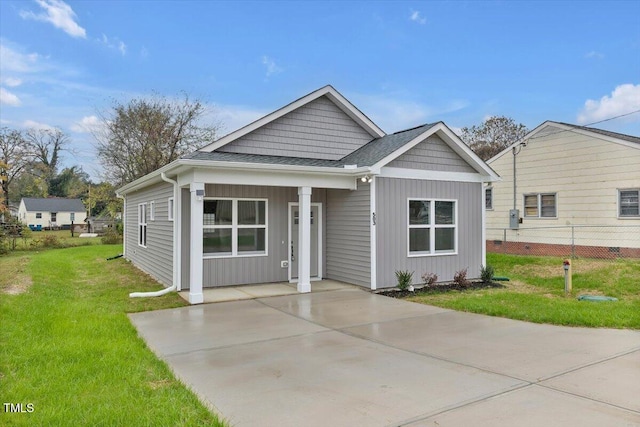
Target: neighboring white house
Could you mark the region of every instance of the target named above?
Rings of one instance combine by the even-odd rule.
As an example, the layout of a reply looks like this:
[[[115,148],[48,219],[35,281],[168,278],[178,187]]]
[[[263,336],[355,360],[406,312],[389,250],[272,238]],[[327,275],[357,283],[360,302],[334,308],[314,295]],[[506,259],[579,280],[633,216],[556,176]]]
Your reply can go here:
[[[525,254],[555,254],[563,251],[567,255],[597,256],[601,257],[640,256],[640,137],[563,123],[547,121],[487,162],[503,179],[490,185],[486,189],[486,215],[488,250]],[[512,221],[509,215],[514,209],[518,211]]]
[[[55,228],[68,228],[72,223],[76,224],[83,223],[86,217],[86,208],[80,199],[52,198],[22,198],[18,211],[18,217],[20,221],[34,229]]]
[[[203,287],[208,287],[289,281],[297,283],[298,292],[310,292],[313,280],[327,278],[375,289],[396,286],[396,270],[413,270],[415,284],[426,271],[437,274],[441,281],[451,280],[457,270],[469,268],[470,276],[477,277],[485,259],[483,184],[500,178],[441,121],[388,135],[331,86],[323,87],[232,133],[117,190],[125,199],[125,224],[124,257],[165,284],[188,290],[190,303],[203,302]]]

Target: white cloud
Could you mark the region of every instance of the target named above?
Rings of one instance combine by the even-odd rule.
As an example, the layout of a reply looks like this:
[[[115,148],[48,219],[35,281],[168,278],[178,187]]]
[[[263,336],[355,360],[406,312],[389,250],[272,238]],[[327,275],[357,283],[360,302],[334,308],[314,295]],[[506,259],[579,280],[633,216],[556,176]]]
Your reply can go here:
[[[586,54],[585,53],[585,58],[590,59],[602,59],[604,58],[604,54],[601,53],[596,51],[591,51]]]
[[[39,61],[41,56],[36,53],[25,54],[17,51],[11,48],[5,43],[0,41],[0,72],[4,73],[9,72],[13,72],[26,73],[39,71],[40,67]]]
[[[22,80],[18,78],[6,77],[8,78],[2,78],[1,83],[9,87],[16,87],[21,85],[22,84]]]
[[[0,86],[0,104],[3,104],[11,106],[19,106],[21,103],[20,99],[14,94],[8,91],[4,88]]]
[[[422,25],[426,24],[426,18],[422,16],[420,11],[416,11],[412,10],[411,13],[409,20],[410,18],[410,20],[419,24]]]
[[[101,127],[102,123],[100,119],[97,116],[93,115],[91,116],[87,116],[83,117],[80,121],[76,122],[69,127],[73,132],[80,133],[93,133]]]
[[[31,11],[21,11],[20,16],[24,19],[31,19],[50,23],[73,37],[86,38],[86,30],[76,23],[76,14],[68,4],[60,0],[35,0],[40,7],[44,9],[45,13],[37,14]]]
[[[263,56],[262,59],[262,64],[265,65],[266,69],[266,76],[267,78],[274,74],[277,74],[283,72],[284,70],[275,63],[275,61],[267,56]]]
[[[36,129],[49,130],[53,130],[54,128],[53,126],[43,123],[31,120],[26,120],[22,123],[22,127],[28,129]]]
[[[623,84],[616,87],[612,92],[610,96],[606,95],[599,100],[587,100],[581,112],[578,114],[577,121],[580,124],[595,122],[626,114],[635,111],[640,110],[640,84],[636,85],[632,84]],[[627,117],[626,120],[640,120],[640,115],[636,114]]]
[[[118,50],[122,56],[125,56],[127,51],[127,45],[121,40],[116,37],[111,38],[111,39],[104,34],[102,34],[102,38],[96,40],[101,43],[105,46],[111,49]]]

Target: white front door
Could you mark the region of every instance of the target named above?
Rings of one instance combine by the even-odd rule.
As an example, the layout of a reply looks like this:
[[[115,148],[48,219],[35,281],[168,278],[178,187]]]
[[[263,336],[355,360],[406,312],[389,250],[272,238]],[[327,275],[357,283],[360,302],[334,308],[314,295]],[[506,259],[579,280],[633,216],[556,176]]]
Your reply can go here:
[[[311,203],[311,246],[310,251],[311,255],[310,264],[310,276],[317,279],[320,275],[319,268],[320,263],[321,245],[320,233],[321,227],[321,204],[317,203]],[[299,207],[298,203],[291,203],[289,209],[289,274],[290,280],[298,279],[298,238],[299,216]]]

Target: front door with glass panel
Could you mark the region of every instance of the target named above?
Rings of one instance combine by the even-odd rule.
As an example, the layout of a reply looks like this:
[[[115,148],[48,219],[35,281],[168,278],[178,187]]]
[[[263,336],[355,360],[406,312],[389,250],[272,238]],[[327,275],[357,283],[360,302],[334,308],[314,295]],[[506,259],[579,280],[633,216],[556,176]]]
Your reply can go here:
[[[290,236],[289,248],[290,252],[290,279],[298,279],[298,259],[299,217],[299,208],[298,204],[292,204],[289,212]],[[319,272],[318,268],[319,260],[319,232],[320,226],[319,221],[319,204],[311,204],[311,244],[310,277],[319,277]]]

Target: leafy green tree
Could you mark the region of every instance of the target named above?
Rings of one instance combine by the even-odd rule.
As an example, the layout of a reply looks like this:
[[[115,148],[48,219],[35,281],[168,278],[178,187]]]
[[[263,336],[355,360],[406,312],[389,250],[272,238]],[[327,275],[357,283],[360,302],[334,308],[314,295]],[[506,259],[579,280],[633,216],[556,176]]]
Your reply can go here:
[[[214,140],[219,125],[201,126],[199,122],[205,112],[205,107],[199,100],[191,101],[186,94],[182,100],[174,101],[157,95],[144,99],[134,99],[125,104],[115,101],[110,113],[100,114],[102,126],[93,134],[97,141],[98,157],[110,181],[116,185],[122,185],[145,175]]]
[[[90,182],[89,175],[83,171],[81,167],[76,166],[72,166],[64,169],[52,179],[50,183],[49,194],[51,196],[59,197],[78,198],[87,194]]]
[[[461,138],[476,154],[484,160],[488,160],[512,144],[523,138],[528,132],[527,127],[523,124],[518,124],[511,118],[503,116],[492,116],[484,121],[480,126],[463,127]]]

